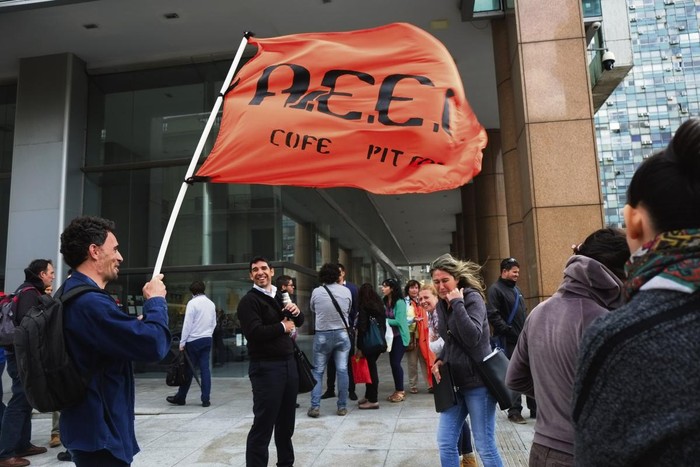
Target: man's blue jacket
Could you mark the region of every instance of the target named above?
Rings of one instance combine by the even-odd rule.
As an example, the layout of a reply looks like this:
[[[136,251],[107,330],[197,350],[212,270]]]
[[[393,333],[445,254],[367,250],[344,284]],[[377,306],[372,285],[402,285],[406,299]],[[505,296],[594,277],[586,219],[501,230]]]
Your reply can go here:
[[[68,350],[79,371],[90,379],[87,397],[81,404],[61,411],[60,423],[61,441],[67,449],[91,452],[106,449],[115,457],[129,464],[139,450],[134,431],[134,414],[135,394],[132,361],[159,361],[165,357],[170,348],[171,337],[168,326],[167,300],[159,296],[146,300],[143,307],[144,319],[140,320],[123,312],[109,295],[98,292],[87,292],[68,302],[64,308],[64,332]],[[74,272],[64,285],[65,292],[80,284],[98,285],[83,273]]]

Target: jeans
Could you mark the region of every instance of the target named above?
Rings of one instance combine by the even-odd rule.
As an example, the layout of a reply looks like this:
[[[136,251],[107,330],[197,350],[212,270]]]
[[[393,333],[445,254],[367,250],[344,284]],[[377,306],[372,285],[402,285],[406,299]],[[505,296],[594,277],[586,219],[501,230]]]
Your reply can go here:
[[[326,390],[330,393],[335,392],[335,386],[336,372],[335,363],[333,359],[329,359],[327,365],[327,375]],[[355,392],[356,389],[352,372],[352,367],[349,363],[348,368],[348,388],[350,393]],[[351,346],[350,350],[348,354],[348,360],[350,360],[355,353],[355,346],[353,340],[355,339],[351,339]]]
[[[201,402],[210,402],[211,383],[210,356],[212,345],[212,338],[201,338],[186,343],[185,350],[193,366],[200,368],[201,394]],[[185,401],[193,378],[192,370],[187,364],[187,379],[184,384],[180,386],[175,397],[179,400]]]
[[[313,359],[315,368],[313,372],[317,382],[311,393],[311,407],[318,408],[320,404],[323,382],[323,375],[330,357],[335,362],[338,385],[338,400],[337,405],[338,409],[347,407],[349,378],[348,373],[348,363],[351,344],[346,329],[341,330],[321,331],[316,331],[313,343]]]
[[[19,378],[18,369],[14,353],[6,351],[7,362],[6,362],[8,375],[12,378],[12,397],[8,403],[3,416],[2,425],[2,429],[0,433],[0,459],[12,457],[16,455],[16,453],[24,451],[30,447],[31,433],[31,420],[32,408],[26,398],[23,386]]]
[[[495,430],[496,401],[489,393],[485,386],[469,389],[460,389],[457,394],[457,404],[440,414],[437,435],[441,467],[459,467],[458,441],[465,419],[469,414],[474,441],[474,445],[484,467],[502,467],[503,463],[496,445]]]
[[[404,346],[400,335],[394,337],[391,350],[389,355],[390,359],[390,364],[395,387],[395,391],[404,391],[404,373],[401,364],[405,351],[406,347]]]

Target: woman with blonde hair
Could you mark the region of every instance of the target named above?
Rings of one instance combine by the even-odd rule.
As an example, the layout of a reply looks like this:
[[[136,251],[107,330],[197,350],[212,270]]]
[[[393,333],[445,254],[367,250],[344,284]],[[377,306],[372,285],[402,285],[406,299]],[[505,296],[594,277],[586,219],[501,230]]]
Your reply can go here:
[[[417,280],[409,280],[405,286],[406,300],[414,307],[414,320],[413,324],[409,324],[410,337],[413,344],[413,349],[407,349],[408,371],[410,392],[414,394],[418,393],[418,366],[420,366],[424,379],[426,382],[429,392],[432,392],[432,379],[430,376],[430,370],[434,362],[435,355],[430,351],[429,344],[429,335],[427,315],[425,310],[421,307],[418,298],[421,285]]]
[[[419,303],[421,307],[427,315],[430,351],[435,355],[439,354],[444,346],[444,340],[440,337],[438,329],[438,317],[435,311],[439,299],[437,291],[432,283],[422,284],[418,297]],[[468,421],[465,419],[459,439],[458,446],[458,451],[462,458],[460,467],[477,467],[477,461],[473,449],[471,438],[471,432]]]
[[[474,361],[480,361],[490,353],[489,330],[484,293],[485,289],[480,273],[480,266],[470,261],[460,261],[445,253],[432,262],[430,273],[440,299],[437,305],[438,331],[445,341],[444,347],[438,356],[432,370],[439,383],[441,368],[447,363],[457,389],[457,404],[441,413],[438,426],[437,439],[442,467],[459,467],[460,460],[457,445],[462,426],[469,414],[475,447],[484,467],[502,467],[503,463],[496,446],[495,428],[496,401],[490,393],[476,370]]]

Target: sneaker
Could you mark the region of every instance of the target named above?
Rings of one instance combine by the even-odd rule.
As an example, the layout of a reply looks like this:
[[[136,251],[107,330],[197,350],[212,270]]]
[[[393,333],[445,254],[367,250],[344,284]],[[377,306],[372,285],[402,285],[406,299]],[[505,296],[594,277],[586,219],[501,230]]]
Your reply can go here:
[[[358,405],[364,404],[364,403],[368,402],[368,399],[364,398],[358,401]]]
[[[58,453],[57,458],[60,461],[72,462],[72,457],[70,453],[68,451],[65,451]]]
[[[320,415],[320,411],[318,407],[310,407],[307,412],[307,416],[313,418],[318,418]]]
[[[202,407],[209,407],[211,405],[210,401],[206,401],[202,402]]]
[[[357,401],[358,399],[358,397],[354,391],[350,391],[352,392],[349,392],[349,399],[353,401]]]
[[[523,418],[521,414],[518,413],[508,414],[508,420],[514,423],[521,424],[525,424],[527,423],[525,419]]]
[[[337,413],[338,416],[343,416],[347,415],[347,409],[345,408],[338,408],[336,413]]]
[[[377,402],[373,402],[365,401],[358,406],[358,408],[363,410],[374,409],[378,409],[379,407],[379,403]]]
[[[322,394],[321,399],[324,399],[335,398],[336,396],[335,392],[331,390],[329,390]]]
[[[60,435],[56,433],[52,434],[51,435],[49,445],[49,447],[53,448],[57,447],[61,445]]]

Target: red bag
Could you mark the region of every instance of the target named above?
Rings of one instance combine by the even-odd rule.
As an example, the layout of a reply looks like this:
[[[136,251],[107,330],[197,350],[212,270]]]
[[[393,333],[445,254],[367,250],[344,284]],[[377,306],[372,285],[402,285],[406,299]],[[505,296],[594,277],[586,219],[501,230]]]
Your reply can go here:
[[[372,382],[366,358],[353,356],[351,360],[353,377],[355,384],[371,384]]]

